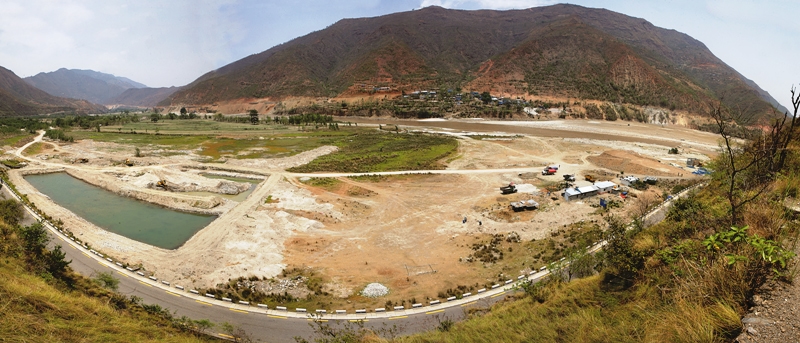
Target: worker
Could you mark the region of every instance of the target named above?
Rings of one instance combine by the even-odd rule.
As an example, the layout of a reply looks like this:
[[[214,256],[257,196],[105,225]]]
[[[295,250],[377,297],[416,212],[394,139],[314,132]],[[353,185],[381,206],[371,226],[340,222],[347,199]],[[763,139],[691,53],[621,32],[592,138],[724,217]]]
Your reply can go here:
[[[482,227],[482,221],[479,220],[478,222],[480,227],[481,225]]]
[[[462,223],[466,223],[467,221],[467,217],[464,217],[462,221]]]

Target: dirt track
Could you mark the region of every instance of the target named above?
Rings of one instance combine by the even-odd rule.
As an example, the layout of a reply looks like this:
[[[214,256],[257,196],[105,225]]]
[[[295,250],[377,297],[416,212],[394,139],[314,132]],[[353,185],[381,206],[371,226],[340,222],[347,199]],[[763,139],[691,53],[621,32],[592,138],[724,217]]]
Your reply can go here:
[[[151,157],[135,167],[117,167],[109,164],[120,146],[88,141],[59,146],[30,158],[31,165],[23,170],[28,172],[40,169],[71,169],[92,183],[119,192],[115,187],[158,195],[141,199],[180,209],[187,195],[154,190],[146,185],[156,176],[166,178],[176,185],[204,184],[201,169],[214,167],[228,173],[268,177],[243,203],[224,201],[210,209],[222,215],[176,250],[160,249],[109,233],[78,217],[37,193],[17,172],[11,172],[12,181],[44,211],[64,221],[66,227],[105,252],[133,264],[140,263],[158,276],[186,286],[209,287],[239,276],[275,277],[286,267],[312,267],[329,280],[326,289],[342,298],[354,294],[369,282],[380,282],[388,286],[395,297],[422,299],[437,290],[455,286],[463,281],[476,282],[497,274],[496,270],[458,261],[472,252],[467,246],[489,234],[518,232],[524,240],[546,238],[552,231],[572,222],[598,220],[590,200],[567,203],[550,199],[541,187],[562,181],[562,173],[607,173],[613,182],[621,162],[630,168],[626,175],[640,171],[662,171],[666,176],[685,171],[670,164],[682,165],[686,157],[704,158],[714,144],[711,136],[675,127],[611,125],[559,121],[559,131],[502,124],[483,125],[467,122],[416,122],[408,129],[444,132],[460,137],[459,158],[450,163],[448,169],[430,175],[395,175],[376,182],[345,178],[339,173],[320,173],[312,176],[341,178],[339,186],[328,189],[308,186],[298,180],[310,175],[286,173],[283,169],[306,162],[333,149],[325,147],[285,159],[236,161],[222,166],[192,162],[192,151],[176,159]],[[508,201],[535,199],[543,205],[539,211],[516,214],[508,210]],[[526,186],[533,193],[502,196],[497,188],[511,182]],[[538,173],[545,164],[561,164],[559,174],[545,177]],[[88,164],[74,164],[66,162],[91,151],[92,156]],[[498,134],[486,140],[470,139],[467,134],[478,132]],[[644,138],[641,134],[669,130],[667,138]],[[680,145],[681,155],[667,155],[668,148]],[[620,210],[621,214],[632,208],[626,205]],[[596,127],[599,133],[585,132]]]

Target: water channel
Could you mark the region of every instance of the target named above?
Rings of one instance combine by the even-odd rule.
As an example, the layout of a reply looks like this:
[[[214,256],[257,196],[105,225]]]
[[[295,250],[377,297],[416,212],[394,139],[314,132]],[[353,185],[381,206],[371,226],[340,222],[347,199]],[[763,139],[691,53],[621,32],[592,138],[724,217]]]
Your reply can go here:
[[[46,174],[25,176],[26,180],[40,192],[48,196],[56,203],[101,228],[140,242],[167,249],[175,249],[179,247],[200,230],[212,222],[216,216],[194,214],[176,211],[130,198],[124,197],[84,182],[65,173]]]

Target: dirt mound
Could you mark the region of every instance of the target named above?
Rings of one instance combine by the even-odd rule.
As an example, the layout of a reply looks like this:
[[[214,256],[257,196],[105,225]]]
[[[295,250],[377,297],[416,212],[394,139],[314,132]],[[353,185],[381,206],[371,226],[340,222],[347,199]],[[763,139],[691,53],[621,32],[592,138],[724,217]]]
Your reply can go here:
[[[661,176],[677,176],[686,172],[681,169],[665,164],[653,159],[631,152],[619,150],[608,150],[596,156],[588,156],[587,160],[599,167],[605,168],[617,172],[623,172],[626,174],[632,174]]]

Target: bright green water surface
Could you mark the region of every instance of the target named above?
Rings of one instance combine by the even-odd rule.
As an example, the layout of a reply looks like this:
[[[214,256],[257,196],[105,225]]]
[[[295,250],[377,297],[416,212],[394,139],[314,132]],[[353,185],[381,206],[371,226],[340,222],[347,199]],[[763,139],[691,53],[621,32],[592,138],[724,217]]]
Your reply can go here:
[[[65,173],[46,174],[25,176],[25,179],[39,191],[48,196],[56,203],[83,218],[104,229],[140,242],[167,249],[177,249],[196,233],[214,220],[215,216],[191,214],[172,210],[115,194],[72,177]]]

